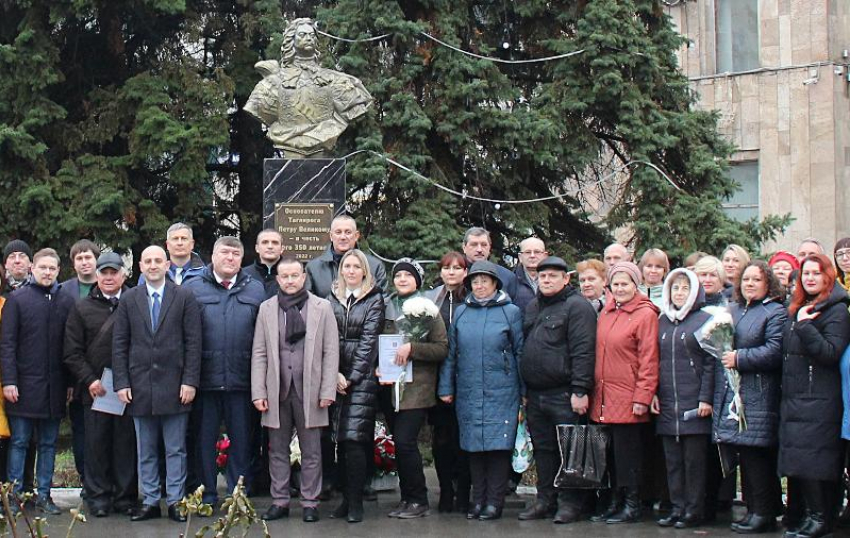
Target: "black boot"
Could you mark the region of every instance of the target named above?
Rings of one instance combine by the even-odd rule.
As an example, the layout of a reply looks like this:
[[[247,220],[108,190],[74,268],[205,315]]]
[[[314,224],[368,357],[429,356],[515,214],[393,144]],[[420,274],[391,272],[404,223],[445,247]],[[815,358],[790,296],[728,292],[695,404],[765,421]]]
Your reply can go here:
[[[595,522],[603,522],[614,515],[620,510],[622,499],[622,492],[620,488],[612,487],[610,490],[610,499],[606,509],[590,517],[590,521]]]
[[[615,514],[605,520],[608,524],[631,523],[640,521],[641,517],[641,504],[638,487],[627,487],[625,490],[625,495],[623,507]]]

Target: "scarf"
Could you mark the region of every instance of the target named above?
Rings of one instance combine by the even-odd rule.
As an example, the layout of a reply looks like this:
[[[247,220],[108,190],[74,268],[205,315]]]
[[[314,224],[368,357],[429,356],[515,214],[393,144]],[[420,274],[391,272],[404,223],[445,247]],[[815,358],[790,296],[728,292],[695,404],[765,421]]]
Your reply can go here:
[[[278,290],[278,299],[279,307],[283,310],[286,317],[285,339],[287,343],[291,345],[296,343],[306,335],[306,325],[300,311],[303,306],[309,298],[308,292],[303,288],[294,294],[286,294]]]
[[[538,301],[541,307],[546,307],[560,302],[564,302],[569,290],[569,286],[565,286],[562,290],[555,294],[551,296],[547,296],[538,291],[537,295]]]

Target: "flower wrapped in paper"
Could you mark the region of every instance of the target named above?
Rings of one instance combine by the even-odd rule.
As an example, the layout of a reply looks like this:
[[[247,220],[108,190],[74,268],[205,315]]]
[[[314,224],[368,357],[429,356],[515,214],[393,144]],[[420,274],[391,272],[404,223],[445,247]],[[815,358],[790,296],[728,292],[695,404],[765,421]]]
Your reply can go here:
[[[697,331],[695,336],[700,346],[719,360],[722,359],[723,354],[732,350],[734,343],[734,322],[731,314],[726,307],[709,306],[702,309],[713,316]],[[727,418],[738,423],[739,431],[745,431],[747,426],[744,407],[741,395],[741,376],[737,369],[724,367],[724,372],[728,386],[733,390],[733,397],[726,410],[718,410],[718,412],[728,412]]]

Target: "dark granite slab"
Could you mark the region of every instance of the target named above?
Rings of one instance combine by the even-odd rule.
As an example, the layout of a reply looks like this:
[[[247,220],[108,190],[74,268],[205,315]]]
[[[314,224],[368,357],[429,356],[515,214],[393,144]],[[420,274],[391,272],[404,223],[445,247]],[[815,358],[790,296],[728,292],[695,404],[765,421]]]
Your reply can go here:
[[[334,203],[334,215],[345,211],[346,183],[345,160],[341,159],[265,159],[263,177],[263,227],[275,227],[275,206],[280,203]]]

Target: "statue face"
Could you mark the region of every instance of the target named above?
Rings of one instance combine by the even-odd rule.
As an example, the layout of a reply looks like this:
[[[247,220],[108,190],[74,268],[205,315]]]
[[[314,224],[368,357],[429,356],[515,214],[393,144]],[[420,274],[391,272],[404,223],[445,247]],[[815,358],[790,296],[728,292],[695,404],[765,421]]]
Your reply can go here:
[[[296,30],[294,41],[294,47],[297,53],[302,54],[314,54],[317,46],[315,31],[311,25],[307,24],[301,24]]]

